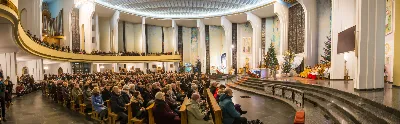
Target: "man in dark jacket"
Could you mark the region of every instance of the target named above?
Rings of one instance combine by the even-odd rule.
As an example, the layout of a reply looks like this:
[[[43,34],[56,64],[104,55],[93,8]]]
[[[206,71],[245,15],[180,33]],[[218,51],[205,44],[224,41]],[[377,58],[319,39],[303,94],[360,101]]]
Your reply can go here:
[[[5,114],[6,114],[5,112],[6,108],[5,103],[5,95],[6,87],[3,81],[3,77],[0,77],[0,95],[1,109],[2,109],[1,112],[2,112],[1,116],[3,121],[6,121]]]
[[[227,88],[224,92],[226,94],[224,94],[219,97],[220,100],[219,105],[222,111],[223,120],[223,124],[247,124],[247,119],[243,117],[240,117],[240,113],[236,110],[233,102],[232,101],[233,93],[231,89]]]
[[[126,124],[128,121],[128,117],[126,113],[124,112],[128,109],[125,108],[125,103],[123,98],[121,94],[121,90],[117,87],[114,87],[113,90],[114,94],[112,96],[110,102],[111,100],[111,106],[112,112],[116,113],[120,119],[120,124]]]
[[[157,124],[180,124],[180,122],[181,122],[179,117],[178,114],[174,113],[172,109],[170,107],[165,101],[165,94],[161,92],[157,92],[155,96],[156,97],[155,104],[154,108],[153,109],[154,119],[156,123]]]
[[[111,97],[111,90],[110,92],[111,88],[110,90],[111,86],[109,85],[107,85],[104,90],[103,90],[101,94],[102,96],[103,101],[109,100]]]

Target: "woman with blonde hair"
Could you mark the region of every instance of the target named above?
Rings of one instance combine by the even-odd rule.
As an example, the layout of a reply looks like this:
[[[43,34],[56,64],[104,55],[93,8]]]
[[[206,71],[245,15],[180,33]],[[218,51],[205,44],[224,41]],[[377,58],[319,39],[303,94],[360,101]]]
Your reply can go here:
[[[99,113],[100,120],[102,120],[106,118],[108,112],[107,111],[106,107],[104,106],[104,102],[101,96],[99,87],[94,87],[92,91],[91,102],[92,100],[92,106],[93,106],[95,111],[98,113]]]

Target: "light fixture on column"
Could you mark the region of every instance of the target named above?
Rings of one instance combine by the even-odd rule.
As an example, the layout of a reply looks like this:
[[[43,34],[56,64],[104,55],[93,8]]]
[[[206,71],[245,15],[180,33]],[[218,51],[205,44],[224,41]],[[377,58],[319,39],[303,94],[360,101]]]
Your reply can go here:
[[[105,66],[101,65],[100,68],[103,69],[104,67]]]
[[[234,49],[236,47],[233,45],[231,45],[231,48]]]
[[[47,70],[49,69],[48,66],[46,66],[42,69]]]

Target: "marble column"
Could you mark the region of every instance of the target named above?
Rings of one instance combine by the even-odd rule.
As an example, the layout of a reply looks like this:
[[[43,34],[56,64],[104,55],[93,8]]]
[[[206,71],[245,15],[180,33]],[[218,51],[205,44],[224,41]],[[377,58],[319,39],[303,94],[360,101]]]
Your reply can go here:
[[[305,12],[305,40],[304,44],[305,60],[305,65],[309,65],[312,66],[318,63],[318,52],[317,31],[316,4],[316,0],[298,0],[298,1],[302,6]]]
[[[142,52],[146,52],[147,45],[146,36],[146,19],[144,16],[142,19],[142,27],[141,25],[142,29],[142,38],[141,43],[142,45],[141,50]]]
[[[202,65],[201,68],[201,72],[204,73],[205,73],[206,69],[206,65],[205,67],[206,61],[205,62],[206,58],[206,53],[205,36],[205,26],[203,22],[203,20],[199,19],[197,21],[197,27],[199,31],[199,36],[198,40],[199,39],[198,43],[200,44],[199,47],[198,51],[199,51],[198,53],[200,61]]]
[[[261,46],[261,18],[260,18],[252,13],[250,12],[246,12],[247,16],[247,22],[248,20],[251,24],[253,29],[252,44],[252,55],[253,60],[251,60],[251,68],[259,68],[256,66],[258,66],[261,59],[262,58],[260,54]]]
[[[394,41],[396,41],[398,42],[394,42],[394,52],[393,73],[393,84],[396,86],[400,87],[400,41],[400,31],[396,31],[396,29],[400,29],[400,19],[394,19],[397,17],[393,18],[395,26],[393,30],[394,34]],[[395,0],[394,13],[400,13],[400,0]]]
[[[384,59],[385,23],[385,5],[386,5],[384,0],[356,0],[356,15],[357,19],[356,40],[356,48],[358,56],[357,61],[357,65],[356,76],[354,82],[354,89],[379,89],[384,87]]]
[[[232,46],[231,48],[232,44],[232,23],[227,19],[226,18],[224,15],[222,18],[221,16],[221,24],[224,29],[225,35],[225,49],[224,47],[225,51],[223,52],[225,52],[227,56],[226,57],[226,68],[224,72],[222,73],[229,74],[230,68],[231,70],[232,62]]]

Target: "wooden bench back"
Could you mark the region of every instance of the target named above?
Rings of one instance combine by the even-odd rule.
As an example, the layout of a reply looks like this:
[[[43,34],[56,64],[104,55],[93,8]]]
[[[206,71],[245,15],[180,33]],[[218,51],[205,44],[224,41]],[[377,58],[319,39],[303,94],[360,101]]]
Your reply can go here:
[[[133,117],[132,108],[131,103],[129,103],[125,105],[126,108],[128,112],[128,124],[132,124],[132,122],[130,121]]]
[[[187,97],[185,97],[183,102],[179,110],[179,111],[181,115],[181,124],[188,124],[188,116],[186,104],[190,101],[189,100]]]
[[[222,124],[222,113],[221,109],[213,95],[210,91],[210,89],[207,89],[207,99],[208,105],[209,105],[211,109],[211,113],[213,118],[214,124]]]
[[[155,105],[155,103],[152,104],[145,109],[148,111],[148,116],[149,124],[155,124],[154,116],[153,113],[153,109]]]

